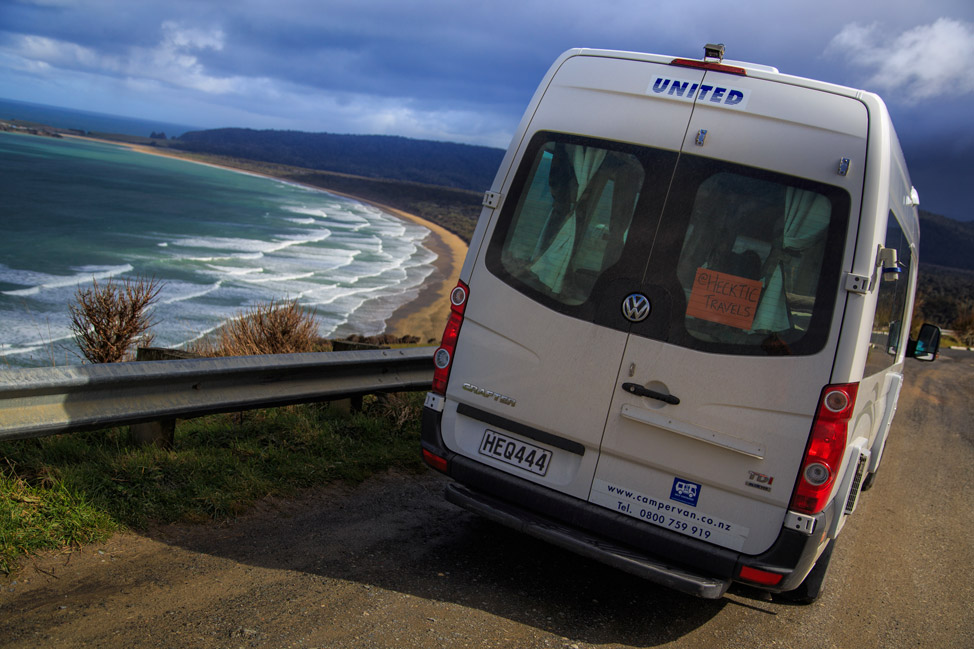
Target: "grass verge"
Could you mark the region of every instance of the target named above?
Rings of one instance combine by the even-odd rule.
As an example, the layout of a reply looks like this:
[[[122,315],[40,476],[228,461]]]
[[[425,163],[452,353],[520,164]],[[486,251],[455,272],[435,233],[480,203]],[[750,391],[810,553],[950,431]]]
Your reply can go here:
[[[0,572],[11,572],[25,554],[102,540],[121,529],[141,530],[152,524],[180,521],[199,522],[232,519],[266,496],[292,496],[300,489],[337,481],[359,482],[375,473],[392,468],[419,472],[419,414],[423,396],[417,393],[365,398],[363,412],[350,414],[328,404],[312,404],[179,421],[173,450],[130,446],[126,428],[0,443]]]

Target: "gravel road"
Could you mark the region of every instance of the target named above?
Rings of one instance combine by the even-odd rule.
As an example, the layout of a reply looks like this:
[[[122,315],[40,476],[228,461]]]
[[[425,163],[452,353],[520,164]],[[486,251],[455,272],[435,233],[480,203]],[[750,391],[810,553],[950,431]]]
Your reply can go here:
[[[698,600],[619,573],[479,519],[448,504],[440,497],[445,480],[431,472],[422,476],[383,475],[355,488],[329,487],[290,501],[265,501],[253,514],[222,525],[163,527],[142,535],[120,534],[103,544],[30,558],[17,575],[0,579],[0,647],[46,648],[87,647],[639,647],[774,647],[809,648],[932,647],[942,649],[974,647],[974,583],[968,573],[974,566],[974,404],[974,354],[948,352],[935,364],[908,362],[907,379],[882,469],[837,543],[824,596],[812,606],[789,606],[739,587],[719,601]]]

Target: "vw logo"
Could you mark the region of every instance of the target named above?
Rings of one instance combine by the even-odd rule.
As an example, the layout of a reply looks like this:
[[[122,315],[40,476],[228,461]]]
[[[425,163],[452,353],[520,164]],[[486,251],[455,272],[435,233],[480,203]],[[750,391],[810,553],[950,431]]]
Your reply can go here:
[[[622,304],[622,312],[625,318],[631,322],[636,323],[641,322],[649,316],[651,309],[651,305],[649,300],[645,295],[638,293],[633,293],[626,297]]]

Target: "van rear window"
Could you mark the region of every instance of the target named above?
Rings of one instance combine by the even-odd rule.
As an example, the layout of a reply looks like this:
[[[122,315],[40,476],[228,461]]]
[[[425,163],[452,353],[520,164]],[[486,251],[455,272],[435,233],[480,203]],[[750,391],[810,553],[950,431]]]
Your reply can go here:
[[[512,277],[553,300],[566,305],[578,305],[587,301],[598,277],[619,259],[626,241],[639,193],[644,181],[644,170],[639,160],[629,153],[609,150],[597,146],[566,142],[547,142],[536,151],[532,161],[532,172],[521,192],[515,216],[504,242],[501,257],[502,266]]]
[[[814,354],[825,345],[836,297],[850,200],[841,188],[719,160],[570,135],[542,132],[532,138],[492,236],[486,259],[487,269],[513,287],[559,313],[674,344],[715,353],[758,355]],[[625,319],[621,302],[634,292],[647,296],[652,308],[644,323]]]
[[[728,344],[789,344],[800,339],[809,328],[814,311],[832,210],[831,202],[822,194],[783,183],[726,172],[711,174],[697,186],[692,210],[677,264],[679,282],[688,301],[684,323],[687,334],[700,340]]]

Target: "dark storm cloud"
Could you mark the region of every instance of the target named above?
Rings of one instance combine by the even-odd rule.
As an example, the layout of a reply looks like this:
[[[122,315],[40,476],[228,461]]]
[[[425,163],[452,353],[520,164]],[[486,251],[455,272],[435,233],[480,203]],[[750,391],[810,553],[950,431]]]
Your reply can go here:
[[[974,44],[974,9],[969,1],[936,0],[922,4],[900,0],[871,0],[860,3],[832,0],[799,5],[768,0],[736,3],[561,0],[427,0],[418,4],[391,0],[240,0],[236,1],[170,0],[24,0],[0,3],[0,96],[210,126],[229,125],[341,132],[384,133],[505,146],[537,84],[556,56],[571,47],[635,50],[698,57],[705,42],[726,42],[729,58],[774,65],[784,72],[877,91],[886,99],[910,159],[939,170],[945,166],[937,156],[948,144],[955,164],[974,158],[974,145],[959,143],[958,132],[970,134],[965,108],[974,95],[965,61]],[[954,213],[966,199],[948,203]]]

